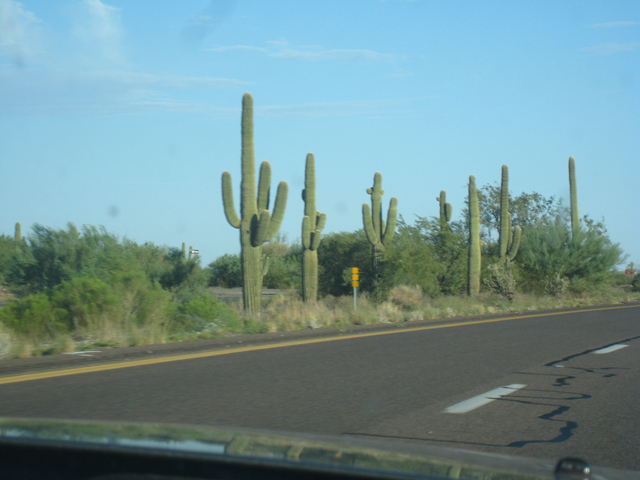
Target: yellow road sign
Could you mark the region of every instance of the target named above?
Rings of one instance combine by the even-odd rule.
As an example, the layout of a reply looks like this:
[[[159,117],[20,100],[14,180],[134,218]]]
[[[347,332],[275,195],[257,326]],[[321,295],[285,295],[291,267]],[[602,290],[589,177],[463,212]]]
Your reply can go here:
[[[359,287],[359,281],[353,281],[352,284],[353,287],[355,288]]]

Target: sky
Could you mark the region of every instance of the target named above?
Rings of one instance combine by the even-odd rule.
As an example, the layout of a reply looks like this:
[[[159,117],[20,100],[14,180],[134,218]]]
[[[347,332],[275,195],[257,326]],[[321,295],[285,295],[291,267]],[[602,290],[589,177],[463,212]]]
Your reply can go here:
[[[26,235],[34,224],[63,229],[67,223],[100,225],[122,238],[180,248],[183,242],[199,250],[204,266],[222,254],[240,252],[239,233],[224,218],[220,175],[227,169],[232,175],[236,207],[239,211],[241,101],[245,91],[253,95],[256,162],[271,162],[273,193],[281,180],[289,183],[289,198],[281,231],[292,241],[300,237],[304,205],[301,198],[306,154],[315,153],[318,210],[327,214],[326,232],[353,231],[362,227],[362,207],[375,172],[382,172],[384,213],[392,196],[398,197],[398,210],[405,220],[439,215],[437,197],[444,188],[457,220],[464,204],[469,175],[475,175],[478,186],[499,182],[502,164],[509,165],[511,193],[535,192],[569,201],[568,157],[575,156],[580,213],[605,222],[612,240],[620,243],[631,260],[640,261],[640,223],[635,223],[640,203],[640,10],[639,1],[459,1],[343,0],[315,2],[230,0],[132,1],[108,0],[0,0],[0,233],[12,235],[17,221]]]

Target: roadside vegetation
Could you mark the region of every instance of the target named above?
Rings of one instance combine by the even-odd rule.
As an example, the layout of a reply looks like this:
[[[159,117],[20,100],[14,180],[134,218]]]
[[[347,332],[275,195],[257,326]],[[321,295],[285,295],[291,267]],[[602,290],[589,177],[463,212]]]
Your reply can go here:
[[[506,264],[499,259],[499,186],[487,185],[477,191],[481,215],[482,282],[480,295],[467,296],[468,240],[468,209],[462,208],[461,220],[444,223],[440,217],[416,217],[411,221],[399,217],[395,236],[378,267],[381,280],[374,287],[370,244],[364,231],[326,233],[318,250],[318,301],[312,304],[301,300],[303,246],[281,234],[262,246],[262,252],[271,260],[262,286],[290,292],[263,301],[261,314],[245,312],[240,300],[227,302],[217,299],[208,287],[242,287],[242,270],[239,255],[225,254],[203,268],[198,255],[188,257],[182,249],[120,239],[99,227],[85,226],[79,229],[71,224],[59,231],[36,224],[24,238],[17,227],[16,235],[0,235],[0,327],[0,358],[67,352],[89,348],[137,345],[211,338],[242,333],[260,333],[332,326],[340,329],[349,325],[399,322],[604,304],[640,300],[640,274],[626,275],[617,269],[627,260],[619,245],[610,241],[604,222],[582,217],[579,231],[572,234],[569,214],[556,199],[525,193],[511,199],[512,224],[522,227],[522,240],[515,260]],[[356,312],[353,305],[350,268],[358,266],[361,279]],[[635,272],[632,262],[626,269]]]

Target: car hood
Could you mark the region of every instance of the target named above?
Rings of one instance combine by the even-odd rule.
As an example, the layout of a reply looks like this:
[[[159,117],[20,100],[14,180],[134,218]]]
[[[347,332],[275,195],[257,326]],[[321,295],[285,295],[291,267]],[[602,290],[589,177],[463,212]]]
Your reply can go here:
[[[553,479],[554,462],[537,459],[414,444],[339,436],[329,436],[224,427],[202,427],[168,424],[121,423],[113,422],[62,421],[46,419],[28,419],[0,418],[0,444],[32,442],[91,446],[96,448],[175,452],[198,456],[223,456],[238,459],[256,459],[290,463],[309,467],[347,469],[414,474],[446,478],[521,479],[526,480]],[[607,468],[595,468],[592,474],[593,479],[640,479],[640,473]]]

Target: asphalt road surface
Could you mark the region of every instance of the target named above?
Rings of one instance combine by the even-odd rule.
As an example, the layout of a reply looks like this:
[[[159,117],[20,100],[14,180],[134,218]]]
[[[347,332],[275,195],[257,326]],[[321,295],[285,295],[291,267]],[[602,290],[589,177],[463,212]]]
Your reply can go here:
[[[389,327],[378,330],[364,329],[366,335],[318,336],[319,332],[304,332],[284,338],[288,346],[271,339],[238,349],[237,338],[213,342],[200,357],[167,361],[161,350],[146,357],[144,366],[129,353],[134,366],[102,370],[111,361],[126,361],[114,351],[86,353],[86,357],[61,355],[46,358],[46,366],[33,359],[0,361],[0,400],[0,416],[114,420],[236,426],[396,440],[549,459],[578,454],[595,465],[640,470],[640,305],[623,306],[518,318],[470,319],[469,324],[451,323],[435,329],[427,323],[412,324],[413,330]],[[94,371],[56,376],[55,368],[80,367],[91,364]],[[24,375],[44,370],[38,379]]]

